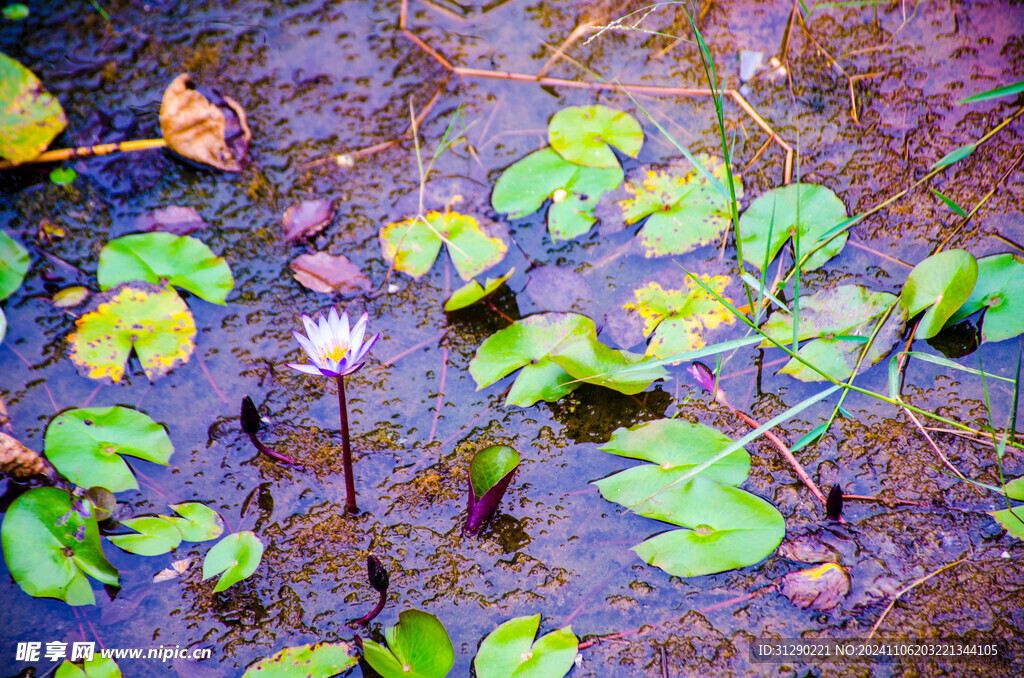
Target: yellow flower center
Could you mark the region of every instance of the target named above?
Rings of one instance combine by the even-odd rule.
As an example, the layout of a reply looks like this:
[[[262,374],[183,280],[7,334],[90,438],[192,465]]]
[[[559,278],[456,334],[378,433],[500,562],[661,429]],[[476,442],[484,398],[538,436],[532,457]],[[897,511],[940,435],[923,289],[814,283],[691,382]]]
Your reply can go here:
[[[333,343],[329,346],[328,346],[324,352],[324,357],[335,362],[342,360],[347,354],[349,347],[348,342],[342,343]]]

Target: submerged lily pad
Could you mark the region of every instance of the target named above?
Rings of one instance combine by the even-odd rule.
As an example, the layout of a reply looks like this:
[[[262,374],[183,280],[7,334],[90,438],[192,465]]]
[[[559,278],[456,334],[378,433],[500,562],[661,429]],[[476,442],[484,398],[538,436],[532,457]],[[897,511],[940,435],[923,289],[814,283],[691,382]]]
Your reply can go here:
[[[399,622],[385,631],[387,648],[372,640],[363,640],[364,659],[384,678],[445,678],[454,664],[454,650],[448,634],[443,625],[434,615],[418,610],[405,610],[399,614]]]
[[[898,300],[894,295],[873,291],[861,286],[845,285],[799,297],[799,326],[797,332],[797,341],[813,339],[798,350],[799,356],[838,380],[846,379],[852,374],[864,342],[870,337],[879,319]],[[861,366],[873,365],[886,356],[900,338],[906,322],[906,313],[902,306],[896,306],[878,332]],[[793,342],[793,316],[784,311],[776,311],[761,328],[768,336],[785,346]],[[780,371],[805,381],[819,381],[825,378],[796,359],[791,359]]]
[[[582,381],[604,386],[629,394],[639,393],[654,381],[667,375],[664,368],[627,352],[613,349],[597,341],[595,322],[585,316],[569,313],[543,313],[519,320],[483,341],[470,365],[470,370],[479,390],[523,367],[507,397],[506,404],[528,406],[540,400],[555,401],[575,389]]]
[[[301,678],[334,676],[342,673],[358,664],[358,657],[351,646],[344,642],[325,642],[285,648],[272,656],[260,660],[247,669],[242,678],[258,678],[271,675],[275,678]]]
[[[17,61],[0,52],[0,155],[16,164],[30,160],[41,154],[66,125],[66,118],[60,103],[44,89],[41,82],[32,72]]]
[[[676,576],[686,577],[706,575],[755,564],[765,558],[778,546],[785,534],[785,520],[776,508],[765,500],[742,490],[700,476],[648,498],[634,509],[636,513],[686,528],[665,532],[648,539],[632,549],[641,559]]]
[[[53,418],[46,431],[45,446],[47,457],[63,475],[80,487],[103,487],[113,492],[139,488],[137,482],[121,454],[164,465],[168,465],[173,446],[165,429],[143,413],[123,407],[73,409]]]
[[[474,217],[453,212],[428,212],[424,218],[391,223],[381,229],[380,234],[381,245],[386,259],[394,264],[395,268],[415,277],[420,277],[429,271],[440,250],[442,243],[447,243],[450,257],[461,277],[466,281],[500,262],[509,250],[503,233],[498,232],[495,228],[482,226]]]
[[[109,242],[101,251],[97,275],[101,289],[107,290],[122,282],[143,281],[155,284],[167,284],[185,289],[212,303],[223,304],[234,283],[230,270],[224,258],[216,256],[203,241],[187,236],[177,236],[170,233],[155,232],[143,234],[128,235]]]
[[[520,458],[518,452],[511,447],[496,445],[482,450],[476,454],[470,464],[468,506],[464,530],[467,534],[474,534],[491,519],[511,481],[515,471],[519,465]]]
[[[291,241],[316,234],[328,225],[334,218],[336,214],[336,207],[335,202],[329,199],[315,199],[313,200],[306,200],[291,206],[285,212],[283,218],[284,235],[286,240]]]
[[[665,256],[686,253],[720,239],[730,223],[731,216],[728,201],[710,181],[687,160],[680,160],[666,167],[650,167],[628,180],[621,191],[615,195],[622,218],[628,225],[647,219],[637,235],[647,257]],[[696,158],[714,178],[724,181],[726,176],[725,166],[723,160],[699,154]],[[741,179],[738,174],[733,174],[738,200],[743,194]],[[624,193],[626,197],[619,199],[618,195]]]
[[[372,290],[370,279],[344,255],[332,255],[326,252],[317,252],[313,254],[302,254],[290,263],[295,279],[306,288],[321,293],[329,294],[336,293],[344,297],[350,297]]]
[[[153,556],[167,553],[178,546],[182,540],[181,532],[175,525],[162,516],[143,516],[120,521],[123,526],[136,531],[136,534],[125,534],[109,535],[108,539],[116,546],[124,550],[138,555]]]
[[[476,280],[472,280],[452,293],[451,297],[444,303],[445,312],[452,312],[469,306],[495,293],[515,272],[514,266],[504,275],[497,278],[487,278],[484,285],[480,285]]]
[[[21,244],[0,230],[0,300],[7,298],[19,288],[23,281],[29,267],[30,259],[28,252]]]
[[[548,198],[553,200],[548,212],[548,228],[553,240],[571,239],[587,232],[596,221],[593,215],[594,208],[603,193],[618,186],[623,181],[623,173],[618,164],[608,169],[596,169],[568,162],[550,148],[544,148],[528,155],[507,168],[496,182],[492,197],[492,205],[496,211],[509,214],[510,218],[520,218],[536,212]]]
[[[912,318],[922,311],[926,311],[918,323],[916,338],[927,339],[935,336],[971,295],[978,277],[978,264],[973,255],[963,250],[947,250],[931,256],[919,263],[909,274],[900,297],[901,304],[907,311],[908,317]]]
[[[795,605],[803,609],[828,610],[837,606],[850,591],[851,585],[850,576],[842,566],[834,563],[825,563],[817,566],[789,573],[782,578],[779,590]]]
[[[227,535],[207,552],[203,565],[203,581],[218,574],[222,574],[214,589],[214,593],[220,592],[253,574],[260,564],[264,548],[258,537],[250,530]]]
[[[474,660],[474,666],[477,678],[563,678],[573,666],[578,647],[578,640],[569,626],[552,632],[534,641],[539,625],[541,614],[531,616],[514,618],[503,623],[485,637]]]
[[[1024,259],[1011,253],[1003,253],[977,259],[978,270],[977,281],[970,296],[960,309],[946,322],[947,326],[956,323],[980,310],[985,310],[982,325],[982,342],[997,342],[1017,336],[1024,332]]]
[[[118,586],[119,574],[103,555],[98,526],[88,503],[73,503],[71,495],[67,491],[54,488],[36,488],[23,493],[7,509],[1,529],[4,558],[12,576],[24,592],[34,597],[55,597],[73,605],[90,605],[96,602],[86,574],[110,586]]]
[[[847,218],[845,205],[829,188],[811,184],[795,183],[771,190],[758,197],[742,215],[740,221],[740,238],[744,260],[759,269],[773,261],[784,244],[798,233],[800,256],[818,245],[818,238]],[[843,249],[848,238],[847,234],[843,233],[806,260],[801,270],[806,271],[817,269]]]
[[[189,360],[195,347],[196,328],[193,316],[180,296],[172,290],[147,283],[132,282],[122,284],[92,298],[86,312],[76,320],[76,329],[69,338],[70,358],[83,376],[99,380],[121,381],[130,352],[134,348],[147,377],[152,381]]]
[[[185,236],[206,228],[210,225],[205,222],[196,210],[190,207],[173,205],[165,208],[156,210],[136,218],[134,225],[136,230],[146,232],[160,231],[180,236]]]
[[[635,301],[624,305],[625,310],[634,310],[644,321],[644,336],[653,335],[645,354],[663,359],[670,356],[705,347],[704,331],[714,329],[723,324],[730,325],[735,322],[734,316],[717,299],[691,280],[687,279],[680,290],[665,290],[655,281],[634,291]],[[722,295],[729,282],[729,278],[725,276],[701,276],[702,280],[712,289]]]
[[[628,156],[636,157],[643,144],[643,133],[638,121],[626,112],[618,111],[602,105],[567,107],[555,114],[549,123],[549,140],[553,149],[567,161],[592,168],[612,168],[618,166],[618,160],[610,147],[614,146]]]

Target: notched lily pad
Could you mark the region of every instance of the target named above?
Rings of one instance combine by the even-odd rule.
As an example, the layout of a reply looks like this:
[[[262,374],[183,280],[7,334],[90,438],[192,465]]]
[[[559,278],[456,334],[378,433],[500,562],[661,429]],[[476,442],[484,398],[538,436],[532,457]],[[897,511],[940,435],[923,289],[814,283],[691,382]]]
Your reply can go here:
[[[17,61],[0,52],[0,155],[17,164],[33,159],[42,153],[50,143],[66,127],[66,118],[60,103],[44,89],[41,82],[32,72]]]
[[[789,573],[782,578],[779,590],[795,605],[803,609],[828,610],[834,608],[849,594],[851,586],[850,576],[842,566],[834,563],[825,563],[814,567]]]
[[[370,280],[359,268],[343,255],[332,255],[326,252],[317,252],[313,254],[302,254],[290,263],[295,279],[305,287],[319,293],[330,294],[336,293],[346,298],[370,291],[372,287]]]
[[[973,255],[963,250],[947,250],[930,256],[915,266],[908,277],[900,297],[901,306],[907,310],[908,317],[912,318],[922,311],[926,311],[918,323],[916,338],[927,339],[935,336],[971,295],[978,277],[978,264]]]
[[[635,158],[643,144],[643,132],[638,122],[630,114],[601,105],[567,107],[556,113],[549,123],[549,140],[553,149],[563,158],[572,163],[594,168],[612,168],[618,166],[618,160],[610,147],[614,146],[628,156]]]
[[[214,593],[220,592],[253,574],[260,564],[264,548],[262,543],[252,531],[243,531],[226,536],[208,551],[203,564],[203,577],[204,581],[218,574],[222,574],[214,589]]]
[[[946,322],[947,327],[981,310],[985,311],[982,323],[982,342],[997,342],[1017,336],[1024,332],[1024,259],[1011,253],[1003,253],[977,259],[978,271],[977,280],[970,296],[960,309]]]
[[[185,289],[212,303],[223,304],[234,283],[230,270],[224,258],[216,256],[205,243],[195,238],[159,232],[129,235],[111,241],[101,250],[97,275],[101,289],[106,290],[120,283],[137,280],[157,284],[167,284]]]
[[[179,545],[183,539],[181,533],[175,525],[162,516],[144,516],[120,521],[123,526],[136,531],[136,533],[108,535],[109,541],[123,550],[139,555],[152,556],[168,553]]]
[[[306,200],[291,206],[285,212],[283,218],[283,224],[285,239],[291,241],[304,237],[315,235],[333,221],[336,215],[336,206],[334,202],[328,199],[315,199],[313,200]]]
[[[475,455],[470,465],[467,516],[463,531],[468,534],[475,534],[491,519],[510,483],[520,460],[518,452],[511,447],[496,445],[482,450]]]
[[[414,277],[420,277],[429,271],[440,250],[442,243],[447,244],[449,254],[462,280],[468,280],[494,266],[504,258],[508,250],[507,233],[497,224],[483,225],[474,217],[453,212],[428,212],[423,219],[411,219],[389,224],[380,230],[381,245],[386,259],[394,264],[395,268]]]
[[[539,625],[541,614],[515,618],[502,623],[484,639],[473,663],[477,678],[563,678],[573,667],[578,647],[578,640],[573,633],[570,626],[554,631],[534,641]]]
[[[242,678],[259,678],[263,676],[272,676],[276,678],[303,678],[325,676],[332,676],[342,673],[358,664],[358,657],[351,645],[344,642],[324,642],[286,648],[271,656],[260,660],[247,669]]]
[[[487,278],[484,285],[474,280],[454,291],[451,296],[445,303],[444,308],[446,312],[451,312],[465,308],[494,294],[515,272],[514,266],[505,274],[497,278]]]
[[[195,542],[201,542],[217,538],[223,533],[224,523],[219,513],[205,504],[194,502],[177,503],[169,506],[181,517],[160,516],[177,526],[184,541]]]
[[[727,198],[700,172],[687,160],[681,159],[668,166],[640,168],[631,173],[622,189],[604,196],[597,213],[600,218],[619,219],[630,225],[646,219],[638,234],[638,241],[647,257],[667,256],[686,253],[719,240],[730,223],[731,216]],[[725,166],[722,160],[701,154],[696,157],[710,174],[722,183],[726,177]],[[743,196],[742,179],[737,174],[733,174],[738,200]]]
[[[735,322],[734,316],[714,297],[693,281],[686,279],[681,290],[663,289],[659,283],[653,282],[634,291],[634,301],[625,305],[623,309],[635,312],[644,322],[643,333],[645,337],[653,334],[645,355],[664,358],[705,347],[704,333],[725,324],[730,325]],[[702,276],[701,280],[722,296],[730,281],[727,276]]]
[[[23,281],[29,267],[30,259],[28,251],[18,242],[0,230],[0,300],[7,298],[19,288]]]
[[[800,255],[819,245],[818,238],[847,218],[845,205],[829,188],[811,184],[795,183],[768,191],[754,200],[741,217],[739,226],[744,260],[759,269],[774,260],[782,246],[798,234]],[[806,271],[817,269],[843,249],[848,238],[844,232],[805,261],[801,270]]]
[[[172,290],[147,283],[133,282],[122,284],[94,297],[81,317],[76,320],[76,329],[69,338],[70,358],[84,377],[116,383],[123,377],[126,362],[133,347],[148,378],[152,381],[189,360],[195,347],[196,328],[193,316],[180,296]]]
[[[55,417],[48,426],[45,438],[45,447],[48,458],[63,475],[81,487],[102,487],[114,492],[138,488],[137,482],[121,454],[164,465],[168,464],[173,447],[165,429],[143,413],[123,407],[85,408],[70,410]]]
[[[229,97],[220,95],[214,90],[211,94],[213,101],[196,89],[188,74],[179,74],[164,92],[159,116],[162,135],[170,150],[191,161],[225,171],[240,172],[252,135],[248,126],[244,110],[238,103]]]
[[[445,678],[454,664],[454,649],[444,625],[433,615],[419,610],[405,610],[399,614],[399,622],[385,631],[387,647],[371,640],[363,640],[364,659],[384,678]]]

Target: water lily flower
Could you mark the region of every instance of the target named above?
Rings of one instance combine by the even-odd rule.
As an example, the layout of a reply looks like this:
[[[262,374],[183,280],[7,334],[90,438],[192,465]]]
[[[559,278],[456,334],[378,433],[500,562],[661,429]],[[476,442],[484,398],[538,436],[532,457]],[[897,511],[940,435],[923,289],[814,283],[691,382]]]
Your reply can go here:
[[[308,335],[293,332],[294,336],[313,364],[288,364],[289,367],[308,374],[338,377],[354,373],[361,368],[367,354],[379,337],[379,333],[374,335],[364,342],[368,316],[365,312],[351,330],[347,312],[340,315],[333,307],[326,318],[321,312],[315,320],[303,313],[302,320]]]

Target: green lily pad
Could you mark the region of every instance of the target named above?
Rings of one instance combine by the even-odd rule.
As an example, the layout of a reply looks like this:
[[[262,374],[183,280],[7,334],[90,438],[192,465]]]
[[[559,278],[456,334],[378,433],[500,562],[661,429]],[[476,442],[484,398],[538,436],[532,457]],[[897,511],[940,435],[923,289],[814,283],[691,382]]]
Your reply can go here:
[[[428,212],[424,218],[390,223],[381,229],[380,238],[382,249],[386,259],[398,269],[414,277],[420,277],[429,271],[440,250],[442,243],[446,243],[452,261],[463,280],[468,280],[500,262],[507,253],[508,246],[502,234],[492,233],[492,229],[481,225],[474,217],[453,212]]]
[[[845,206],[835,193],[823,186],[795,183],[771,190],[757,198],[740,218],[740,238],[744,260],[759,269],[772,261],[785,243],[798,232],[800,256],[817,246],[819,237],[847,218]],[[806,271],[817,269],[843,249],[848,237],[845,232],[807,259],[801,270]]]
[[[1005,492],[1008,497],[1020,501],[1024,501],[1024,475],[1011,480],[1005,484],[1004,489]]]
[[[122,520],[121,524],[126,527],[135,530],[137,534],[109,535],[108,539],[116,546],[124,550],[138,555],[153,556],[168,553],[179,545],[182,540],[182,535],[178,528],[163,516],[145,516],[136,518]]]
[[[242,678],[259,678],[263,676],[272,676],[276,678],[315,678],[333,676],[341,673],[358,664],[358,658],[349,644],[344,642],[324,642],[287,648],[269,657],[260,660],[247,669]]]
[[[90,605],[96,602],[86,575],[112,586],[118,586],[118,571],[104,558],[98,527],[88,502],[75,506],[69,493],[55,488],[38,488],[29,490],[17,498],[8,508],[0,531],[5,561],[14,579],[25,593],[37,597],[55,597],[73,605]]]
[[[253,574],[260,564],[264,548],[258,537],[252,531],[243,531],[226,536],[209,550],[204,558],[203,569],[203,581],[221,573],[221,576],[214,589],[214,593],[220,592]]]
[[[712,574],[755,564],[765,558],[778,546],[785,534],[785,520],[773,505],[761,498],[740,489],[700,477],[691,480],[657,494],[634,509],[636,513],[687,528],[665,532],[648,539],[632,549],[646,562],[676,576],[688,577]]]
[[[454,650],[448,634],[443,625],[434,615],[418,610],[405,610],[399,614],[399,622],[385,631],[387,648],[371,640],[363,640],[364,659],[384,678],[445,678],[454,664]]]
[[[172,290],[147,283],[124,283],[93,297],[84,314],[76,320],[76,329],[69,339],[71,359],[83,376],[103,381],[118,382],[124,374],[125,364],[133,347],[148,378],[154,380],[189,360],[194,349],[196,330],[193,316],[180,296]]]
[[[573,666],[578,647],[578,640],[569,626],[547,634],[533,642],[538,630],[541,614],[531,616],[514,618],[500,625],[484,639],[474,660],[474,666],[477,678],[563,678]]]
[[[1004,509],[990,513],[991,516],[1006,529],[1008,534],[1018,539],[1024,540],[1024,522],[1019,518],[1024,510],[1024,506],[1015,506],[1012,513],[1009,509]]]
[[[173,447],[165,429],[143,413],[122,407],[76,409],[65,412],[53,419],[46,430],[45,447],[47,457],[62,474],[78,486],[85,487],[99,486],[114,492],[139,488],[122,454],[164,465],[168,464]]]
[[[634,291],[635,301],[623,305],[625,310],[634,310],[644,321],[643,336],[653,336],[645,354],[663,359],[671,356],[705,347],[704,333],[723,324],[730,325],[735,322],[734,316],[717,299],[688,278],[680,290],[666,290],[656,281]],[[730,279],[726,276],[700,276],[706,285],[723,296]]]
[[[894,295],[870,290],[861,286],[848,285],[819,291],[811,295],[801,296],[799,300],[799,325],[797,333],[797,341],[812,339],[797,351],[799,356],[839,381],[847,378],[852,374],[864,342],[869,338],[879,319],[897,299]],[[862,363],[863,367],[875,364],[887,355],[899,340],[906,322],[906,311],[897,305],[879,330]],[[791,345],[793,338],[793,317],[785,311],[776,311],[761,328],[766,335],[785,345]],[[796,359],[791,359],[780,371],[803,381],[820,381],[826,378]],[[772,345],[766,341],[761,346]]]
[[[507,446],[495,445],[482,450],[473,457],[470,466],[470,477],[473,490],[477,497],[482,497],[511,471],[519,465],[520,457],[516,450]]]
[[[474,279],[453,292],[451,296],[445,303],[444,308],[446,312],[452,312],[469,306],[493,294],[515,273],[514,266],[503,276],[496,278],[488,278],[483,286]]]
[[[0,300],[7,298],[19,288],[23,281],[29,267],[30,259],[28,252],[21,244],[0,230]]]
[[[101,289],[107,290],[122,282],[139,281],[181,287],[210,302],[223,305],[234,284],[231,272],[224,258],[218,257],[201,241],[192,237],[160,232],[124,236],[110,242],[101,250],[97,275]]]
[[[49,175],[51,182],[56,185],[67,185],[73,182],[77,177],[77,173],[74,169],[66,167],[61,167],[51,171]]]
[[[665,369],[655,365],[639,365],[638,356],[608,347],[598,341],[594,322],[584,316],[571,313],[543,313],[519,320],[483,341],[470,365],[470,370],[479,390],[523,367],[505,403],[528,406],[542,399],[549,402],[559,399],[576,388],[581,381],[609,387],[630,394],[642,391],[654,380],[665,376]]]
[[[169,505],[180,517],[161,516],[176,526],[180,531],[184,541],[199,542],[215,539],[223,533],[224,523],[219,513],[205,504],[194,502]]]
[[[91,659],[87,660],[80,666],[67,660],[62,663],[54,674],[54,678],[122,678],[122,674],[116,663],[111,659],[95,654]]]
[[[30,13],[29,7],[21,3],[13,3],[5,6],[0,12],[4,19],[14,21],[19,21],[28,17]]]
[[[944,325],[970,297],[978,277],[978,264],[973,255],[963,250],[947,250],[931,256],[918,264],[909,274],[901,295],[901,303],[910,318],[927,309],[917,325],[916,338],[927,339],[937,335]]]
[[[16,164],[30,160],[41,154],[66,125],[66,117],[58,101],[44,89],[38,78],[28,69],[7,55],[0,53],[0,155]]]
[[[568,107],[555,114],[549,123],[549,140],[553,149],[567,161],[592,168],[612,168],[620,165],[610,146],[614,146],[630,157],[636,157],[643,144],[643,132],[638,122],[630,114],[601,105]]]
[[[550,148],[544,148],[528,155],[507,168],[496,182],[492,197],[492,205],[496,211],[506,213],[513,219],[524,217],[537,211],[547,199],[553,200],[547,216],[549,232],[554,240],[570,239],[586,233],[596,221],[592,213],[602,193],[616,188],[623,181],[623,173],[617,162],[609,169],[590,168],[568,162]]]
[[[637,235],[647,257],[652,257],[684,254],[721,239],[732,218],[728,202],[714,185],[687,160],[681,160],[664,168],[651,167],[638,176],[627,181],[623,190],[627,197],[616,202],[626,223],[631,224],[648,218]],[[727,177],[723,160],[701,154],[696,157],[710,174],[721,181]],[[741,177],[737,173],[734,177],[738,200],[743,196]]]
[[[1017,336],[1024,332],[1024,259],[1011,253],[1003,253],[977,259],[978,270],[977,281],[970,296],[960,309],[946,322],[947,326],[955,323],[980,310],[985,310],[982,326],[982,342],[997,342]]]

